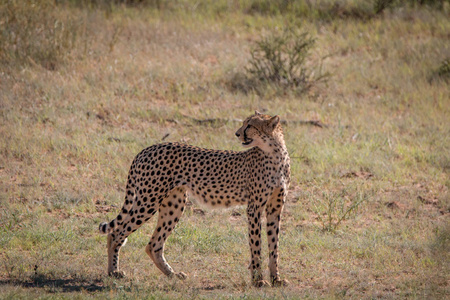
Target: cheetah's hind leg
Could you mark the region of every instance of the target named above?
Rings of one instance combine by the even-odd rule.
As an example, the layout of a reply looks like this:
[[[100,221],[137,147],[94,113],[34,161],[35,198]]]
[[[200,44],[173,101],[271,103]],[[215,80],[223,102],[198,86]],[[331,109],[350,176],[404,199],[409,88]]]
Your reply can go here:
[[[173,189],[161,203],[159,207],[159,212],[157,226],[149,243],[146,247],[146,252],[150,257],[158,268],[168,277],[176,276],[180,279],[186,279],[186,274],[182,272],[175,273],[171,266],[167,262],[164,256],[164,246],[166,240],[183,214],[187,197],[187,190],[183,187],[178,187]]]

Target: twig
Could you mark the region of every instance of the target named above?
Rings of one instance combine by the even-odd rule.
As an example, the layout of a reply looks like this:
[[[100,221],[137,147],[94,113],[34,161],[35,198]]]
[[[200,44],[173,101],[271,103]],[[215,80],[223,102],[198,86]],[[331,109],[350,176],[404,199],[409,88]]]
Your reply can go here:
[[[321,121],[317,120],[283,120],[280,122],[284,125],[309,125],[316,126],[322,128],[326,128],[329,126],[327,125],[322,123]]]
[[[163,142],[168,136],[169,138],[170,133],[166,133],[161,139]]]
[[[191,121],[200,125],[208,125],[227,124],[233,122],[237,122],[239,123],[243,121],[240,119],[233,119],[215,118],[199,119],[183,115],[184,118],[191,120]],[[284,125],[309,125],[316,126],[322,128],[326,128],[329,126],[325,124],[318,120],[283,120],[280,122]],[[173,120],[170,120],[170,121],[179,123]]]

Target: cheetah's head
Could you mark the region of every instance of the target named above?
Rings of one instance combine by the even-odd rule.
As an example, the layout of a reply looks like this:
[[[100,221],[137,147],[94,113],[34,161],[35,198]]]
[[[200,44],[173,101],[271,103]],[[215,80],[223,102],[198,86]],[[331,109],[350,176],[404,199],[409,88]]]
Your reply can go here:
[[[253,115],[244,120],[242,127],[237,130],[235,134],[239,139],[244,147],[258,147],[264,151],[270,152],[276,142],[277,144],[281,143],[284,144],[283,136],[279,116],[275,116],[273,117],[257,112]]]

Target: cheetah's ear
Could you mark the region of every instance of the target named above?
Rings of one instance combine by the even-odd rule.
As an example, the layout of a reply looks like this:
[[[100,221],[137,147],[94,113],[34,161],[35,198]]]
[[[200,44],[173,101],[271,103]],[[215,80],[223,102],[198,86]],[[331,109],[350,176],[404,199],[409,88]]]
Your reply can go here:
[[[269,126],[273,131],[280,122],[280,118],[277,114],[276,116],[272,117],[268,122]]]
[[[255,110],[255,115],[258,115],[256,116],[261,115],[263,114],[259,112],[260,111]]]

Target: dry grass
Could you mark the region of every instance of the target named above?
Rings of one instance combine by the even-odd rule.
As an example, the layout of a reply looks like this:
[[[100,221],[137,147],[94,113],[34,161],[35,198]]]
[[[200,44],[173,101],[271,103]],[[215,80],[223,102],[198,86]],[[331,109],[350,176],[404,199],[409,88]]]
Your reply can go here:
[[[210,4],[210,8],[184,9],[123,6],[83,6],[63,5],[47,8],[48,20],[67,20],[79,34],[74,44],[63,43],[66,52],[55,52],[55,56],[39,56],[32,38],[26,41],[32,52],[14,52],[14,44],[6,44],[3,36],[0,72],[0,298],[247,298],[443,298],[449,294],[450,204],[449,198],[450,142],[450,96],[447,79],[438,77],[435,72],[450,55],[449,39],[448,3],[440,11],[424,7],[403,7],[366,19],[346,17],[321,19],[319,10],[310,12],[313,17],[299,20],[286,13],[258,12],[237,6],[225,9]],[[197,206],[188,211],[168,241],[166,256],[176,269],[188,273],[189,278],[182,282],[164,278],[143,251],[155,226],[152,221],[132,235],[122,251],[122,267],[130,277],[120,280],[106,277],[106,238],[97,233],[98,223],[114,217],[122,204],[126,174],[133,157],[144,147],[162,141],[181,141],[205,147],[240,150],[240,146],[233,133],[240,123],[234,121],[200,125],[190,118],[242,119],[256,109],[281,116],[287,120],[319,119],[328,128],[310,127],[288,122],[285,128],[287,144],[292,158],[293,182],[283,220],[280,245],[281,274],[292,283],[288,288],[256,289],[249,286],[248,257],[245,208],[198,213]],[[303,96],[267,90],[264,94],[240,93],[230,89],[230,83],[248,62],[251,42],[277,26],[285,26],[287,21],[299,25],[317,39],[310,63],[323,62],[324,70],[333,74],[325,84],[316,86]],[[357,1],[343,1],[342,7],[356,10],[360,6]],[[43,29],[32,34],[44,34],[35,40],[43,44],[50,35]],[[29,24],[42,24],[33,18]]]

